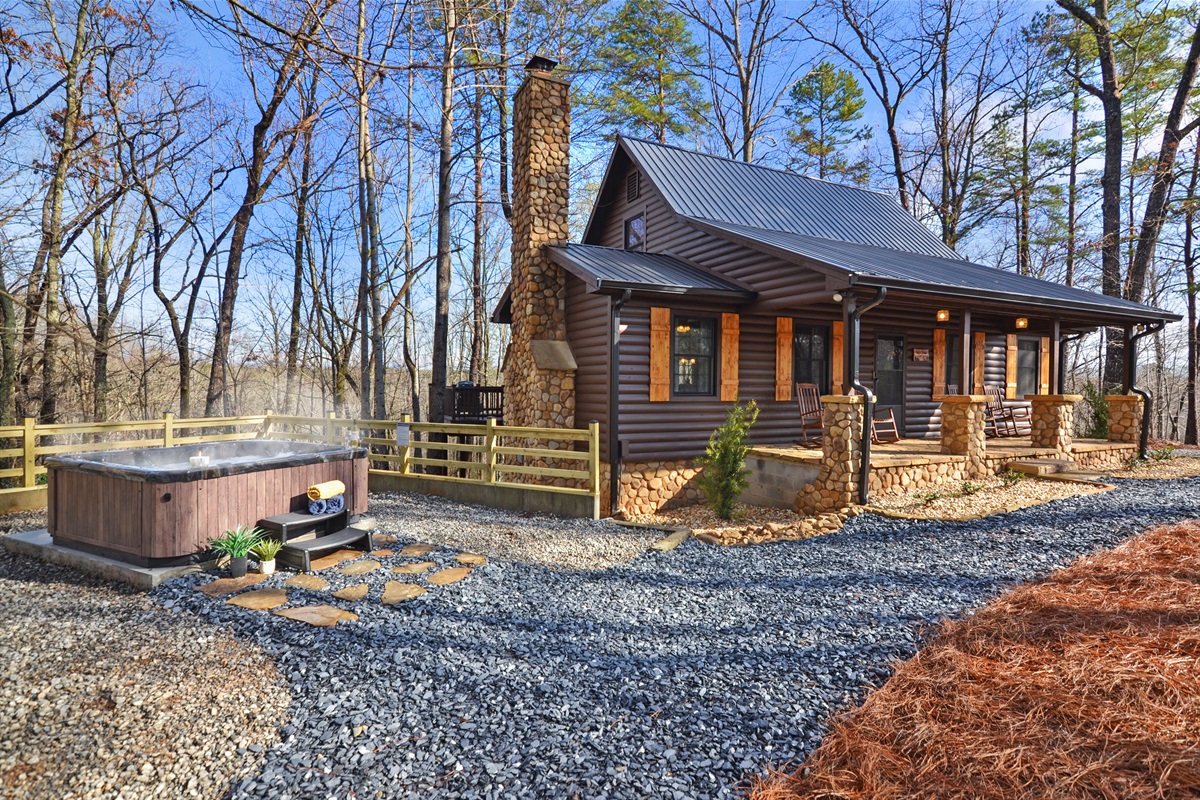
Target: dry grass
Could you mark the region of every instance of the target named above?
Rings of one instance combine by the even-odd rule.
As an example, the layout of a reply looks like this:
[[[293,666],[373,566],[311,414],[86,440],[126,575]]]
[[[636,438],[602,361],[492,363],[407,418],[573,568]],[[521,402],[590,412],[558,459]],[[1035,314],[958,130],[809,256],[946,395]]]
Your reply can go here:
[[[1124,800],[1200,798],[1200,524],[1192,522],[1147,533],[1113,550],[1083,560],[1040,583],[1018,588],[964,621],[943,625],[936,637],[860,707],[838,718],[818,750],[795,772],[773,771],[752,786],[750,800],[926,798],[1012,799],[1019,798],[1105,798]]]

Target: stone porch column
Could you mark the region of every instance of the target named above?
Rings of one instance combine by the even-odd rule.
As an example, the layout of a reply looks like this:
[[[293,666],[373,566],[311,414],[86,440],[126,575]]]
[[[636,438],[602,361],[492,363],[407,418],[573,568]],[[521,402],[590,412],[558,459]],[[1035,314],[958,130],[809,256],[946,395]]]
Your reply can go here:
[[[1113,442],[1130,443],[1135,443],[1139,441],[1143,410],[1143,398],[1137,395],[1106,395],[1109,413],[1108,440]]]
[[[971,477],[984,477],[987,473],[986,454],[985,417],[987,399],[985,395],[955,395],[943,397],[941,409],[941,452],[945,454],[965,456],[964,471]]]
[[[1074,405],[1083,399],[1081,395],[1026,395],[1025,399],[1031,403],[1031,442],[1036,447],[1052,448],[1058,453],[1069,455],[1072,449],[1074,417]]]
[[[861,467],[861,444],[864,404],[862,396],[828,395],[821,398],[823,409],[823,457],[818,478],[803,488],[797,495],[795,510],[799,513],[812,515],[846,508],[857,502],[859,471]]]

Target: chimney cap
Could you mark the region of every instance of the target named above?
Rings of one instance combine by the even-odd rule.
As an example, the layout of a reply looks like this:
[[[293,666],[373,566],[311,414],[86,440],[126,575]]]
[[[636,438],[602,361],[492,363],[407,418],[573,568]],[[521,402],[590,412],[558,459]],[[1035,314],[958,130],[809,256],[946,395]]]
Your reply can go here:
[[[551,72],[558,66],[558,62],[549,58],[539,55],[534,55],[525,66],[526,72],[543,72],[547,73]]]

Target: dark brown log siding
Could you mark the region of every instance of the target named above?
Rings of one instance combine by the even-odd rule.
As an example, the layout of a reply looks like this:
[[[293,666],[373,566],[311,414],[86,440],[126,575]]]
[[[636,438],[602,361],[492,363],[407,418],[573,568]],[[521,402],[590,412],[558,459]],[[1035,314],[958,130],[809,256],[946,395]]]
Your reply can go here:
[[[607,432],[609,399],[610,313],[610,299],[607,295],[587,294],[583,282],[573,276],[568,276],[566,296],[567,337],[578,367],[575,376],[576,408],[575,415],[576,427],[585,428],[593,420],[601,422],[601,459],[608,459]]]

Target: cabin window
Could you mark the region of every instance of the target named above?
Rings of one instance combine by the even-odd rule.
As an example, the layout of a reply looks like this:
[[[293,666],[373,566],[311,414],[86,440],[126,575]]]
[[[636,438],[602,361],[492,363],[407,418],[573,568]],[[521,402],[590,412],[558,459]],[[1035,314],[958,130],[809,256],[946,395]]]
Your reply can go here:
[[[794,326],[793,331],[793,379],[795,383],[816,384],[822,394],[828,394],[830,390],[830,343],[829,328],[825,326]]]
[[[645,251],[645,244],[646,226],[644,216],[640,214],[626,220],[624,224],[625,243],[624,250]]]
[[[1036,338],[1020,337],[1017,343],[1017,396],[1021,397],[1038,393],[1040,378],[1040,356],[1041,352],[1040,339]]]
[[[962,356],[961,339],[961,334],[949,334],[946,338],[945,367],[946,385],[956,390],[944,389],[948,394],[969,394],[970,387],[964,387],[962,381],[961,360]]]
[[[716,349],[716,322],[714,318],[677,315],[673,318],[672,337],[673,390],[677,395],[704,396],[715,395],[715,380],[714,369]]]

